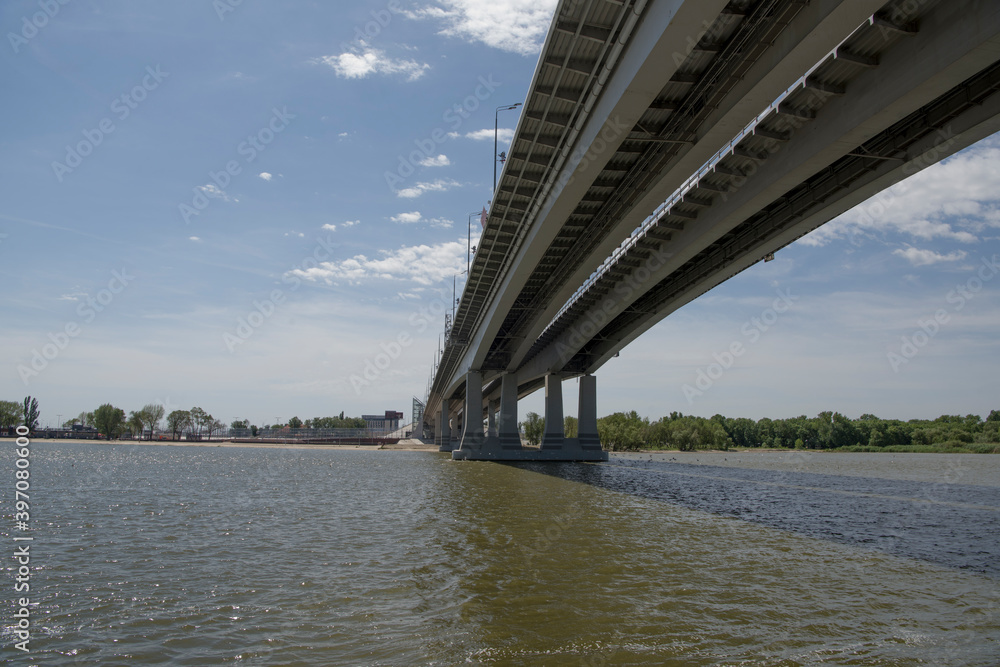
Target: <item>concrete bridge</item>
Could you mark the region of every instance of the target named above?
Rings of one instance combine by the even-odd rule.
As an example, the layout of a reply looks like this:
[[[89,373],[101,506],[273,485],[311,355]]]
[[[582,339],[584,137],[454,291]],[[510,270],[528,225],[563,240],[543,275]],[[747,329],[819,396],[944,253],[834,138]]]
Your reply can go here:
[[[426,400],[425,427],[455,459],[604,460],[597,430],[596,371],[626,345],[681,306],[876,193],[1000,129],[1000,2],[951,0],[563,0],[557,7],[467,281]],[[517,399],[545,387],[545,432],[540,449],[523,449],[517,429]],[[579,438],[563,435],[562,380],[579,376]]]

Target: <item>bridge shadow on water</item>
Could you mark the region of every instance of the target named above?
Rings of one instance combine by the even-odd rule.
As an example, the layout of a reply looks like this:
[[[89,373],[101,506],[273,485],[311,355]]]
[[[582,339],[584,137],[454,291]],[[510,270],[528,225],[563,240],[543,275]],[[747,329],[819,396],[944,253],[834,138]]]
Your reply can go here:
[[[679,463],[668,461],[626,459],[614,457],[606,464],[519,462],[505,465],[613,491],[792,532],[810,537],[922,560],[948,567],[977,572],[1000,580],[1000,488],[952,483],[931,483],[889,479]]]

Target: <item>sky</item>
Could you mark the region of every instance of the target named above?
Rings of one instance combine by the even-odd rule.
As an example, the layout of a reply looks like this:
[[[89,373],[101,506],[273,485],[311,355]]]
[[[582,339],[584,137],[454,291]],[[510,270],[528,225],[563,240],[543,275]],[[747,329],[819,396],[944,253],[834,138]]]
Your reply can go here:
[[[461,292],[468,255],[492,189],[494,128],[488,112],[524,100],[556,3],[552,0],[400,0],[343,3],[321,2],[36,0],[5,2],[0,9],[5,43],[0,48],[5,102],[0,108],[0,269],[5,289],[0,321],[0,399],[39,398],[42,425],[52,425],[107,402],[128,411],[159,402],[169,411],[199,406],[225,422],[243,418],[261,424],[339,414],[410,413],[411,397],[423,398],[454,291]],[[599,414],[631,409],[654,419],[674,411],[705,416],[787,417],[827,410],[905,419],[999,410],[1000,252],[1000,136],[993,136],[885,191],[681,309],[642,336],[597,373]],[[499,150],[506,150],[518,120],[518,110],[499,112]],[[566,414],[575,414],[575,381],[565,386]],[[543,410],[538,393],[521,401],[520,412]]]

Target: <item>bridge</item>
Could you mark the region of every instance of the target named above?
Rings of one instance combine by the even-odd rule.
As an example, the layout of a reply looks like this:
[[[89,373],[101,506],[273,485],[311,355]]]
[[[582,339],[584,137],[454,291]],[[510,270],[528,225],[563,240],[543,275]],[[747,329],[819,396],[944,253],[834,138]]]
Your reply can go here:
[[[683,305],[887,187],[1000,130],[1000,2],[970,0],[561,0],[546,38],[454,320],[450,324],[425,403],[424,426],[455,459],[510,460],[606,460],[597,431],[596,371],[630,342]],[[517,424],[517,399],[545,388],[545,432],[539,449],[522,447]],[[578,438],[563,434],[562,380],[579,377]]]

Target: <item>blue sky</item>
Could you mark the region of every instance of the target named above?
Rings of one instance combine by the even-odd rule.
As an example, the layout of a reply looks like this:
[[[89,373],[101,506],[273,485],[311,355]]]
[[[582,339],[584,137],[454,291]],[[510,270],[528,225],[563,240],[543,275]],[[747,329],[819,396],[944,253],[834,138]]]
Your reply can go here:
[[[490,111],[524,99],[555,4],[552,0],[445,0],[337,3],[210,0],[170,2],[5,2],[2,60],[6,104],[0,107],[0,269],[6,289],[0,332],[3,345],[0,398],[39,397],[44,425],[110,402],[128,411],[156,401],[175,409],[199,405],[226,422],[243,417],[260,424],[289,418],[409,410],[411,396],[423,396],[452,290],[465,268],[469,215],[484,207],[491,193],[493,124]],[[776,418],[829,410],[904,418],[1000,409],[997,374],[1000,280],[984,262],[1000,255],[1000,137],[992,137],[878,196],[679,311],[635,342],[598,374],[600,413],[629,409],[654,417],[671,412]],[[512,134],[518,112],[501,112],[501,151]],[[783,313],[769,312],[780,290],[793,304]],[[738,341],[746,351],[729,364],[724,352]],[[574,382],[566,383],[567,414],[574,413]],[[522,412],[542,407],[537,395],[522,402]],[[385,353],[392,363],[364,374]]]

